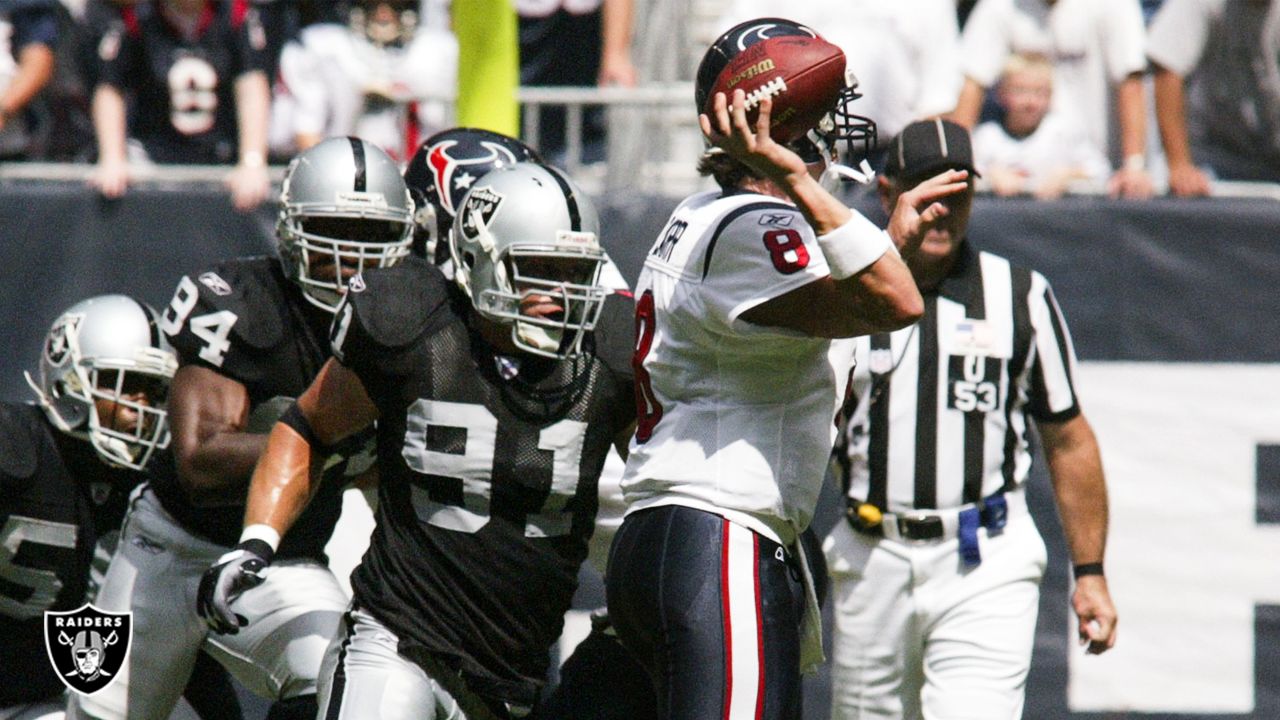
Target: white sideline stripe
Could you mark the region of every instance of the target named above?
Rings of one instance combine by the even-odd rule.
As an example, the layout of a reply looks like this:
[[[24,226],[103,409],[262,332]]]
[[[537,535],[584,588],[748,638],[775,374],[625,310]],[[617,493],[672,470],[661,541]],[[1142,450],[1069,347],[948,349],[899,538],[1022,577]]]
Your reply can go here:
[[[759,639],[760,627],[757,598],[755,535],[750,530],[725,520],[727,533],[724,552],[728,578],[727,586],[722,590],[728,593],[729,617],[728,651],[731,674],[731,686],[725,718],[732,720],[755,718],[760,689]]]

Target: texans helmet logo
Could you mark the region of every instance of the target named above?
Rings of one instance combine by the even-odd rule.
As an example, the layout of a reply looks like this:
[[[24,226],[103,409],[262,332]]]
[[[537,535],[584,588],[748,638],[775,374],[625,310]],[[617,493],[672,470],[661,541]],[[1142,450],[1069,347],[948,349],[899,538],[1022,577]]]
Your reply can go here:
[[[795,30],[800,29],[812,37],[818,37],[816,32],[804,26],[799,25],[787,26],[781,26],[776,23],[769,22],[746,27],[739,32],[736,41],[737,49],[741,51],[758,42],[774,37],[798,34]]]
[[[518,162],[518,158],[511,150],[496,143],[482,140],[478,143],[484,154],[476,154],[470,157],[460,158],[450,155],[449,149],[459,144],[457,140],[443,140],[429,150],[428,164],[434,176],[435,184],[440,192],[439,202],[450,216],[456,216],[458,207],[464,195],[481,173],[470,173],[467,169],[476,166],[484,167],[486,172],[490,169]]]

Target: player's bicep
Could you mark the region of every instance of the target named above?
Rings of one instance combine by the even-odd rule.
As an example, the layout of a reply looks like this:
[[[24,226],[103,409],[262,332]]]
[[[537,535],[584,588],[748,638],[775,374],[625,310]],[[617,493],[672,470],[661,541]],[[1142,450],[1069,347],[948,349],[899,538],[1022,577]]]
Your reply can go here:
[[[310,386],[298,399],[297,404],[318,440],[325,445],[332,445],[371,425],[378,417],[377,409],[356,372],[331,358],[326,363]]]

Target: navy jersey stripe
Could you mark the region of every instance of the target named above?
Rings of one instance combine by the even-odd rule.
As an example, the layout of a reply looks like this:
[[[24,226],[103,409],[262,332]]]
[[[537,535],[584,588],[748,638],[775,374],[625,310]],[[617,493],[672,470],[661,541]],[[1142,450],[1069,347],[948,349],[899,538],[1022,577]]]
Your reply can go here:
[[[745,214],[756,210],[779,209],[790,211],[795,211],[795,207],[779,202],[770,202],[766,201],[749,203],[727,213],[717,226],[710,239],[704,258],[702,276],[705,280],[708,273],[711,260],[718,239],[727,226],[736,219]]]

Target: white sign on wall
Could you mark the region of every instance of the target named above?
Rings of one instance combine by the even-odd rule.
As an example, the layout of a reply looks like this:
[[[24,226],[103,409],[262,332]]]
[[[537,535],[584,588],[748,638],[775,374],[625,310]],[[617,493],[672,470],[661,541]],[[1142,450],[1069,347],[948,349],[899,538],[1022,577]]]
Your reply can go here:
[[[1081,365],[1079,375],[1083,406],[1099,438],[1110,493],[1111,529],[1106,572],[1120,617],[1117,648],[1103,656],[1070,655],[1069,706],[1075,712],[1251,713],[1254,709],[1254,607],[1261,604],[1280,604],[1280,527],[1256,524],[1256,447],[1280,443],[1280,365],[1089,362]]]

